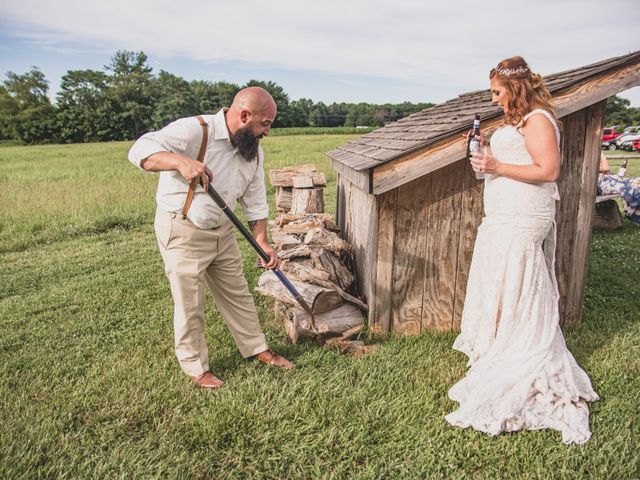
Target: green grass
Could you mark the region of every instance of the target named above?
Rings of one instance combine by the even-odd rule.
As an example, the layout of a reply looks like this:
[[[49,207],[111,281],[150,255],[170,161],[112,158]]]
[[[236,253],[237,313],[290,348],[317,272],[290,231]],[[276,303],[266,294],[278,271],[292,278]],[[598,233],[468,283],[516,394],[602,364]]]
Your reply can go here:
[[[201,392],[184,378],[173,355],[171,313],[173,305],[152,230],[155,178],[137,171],[125,158],[129,143],[0,148],[0,280],[0,478],[284,478],[639,478],[640,469],[638,397],[640,393],[640,302],[638,295],[640,229],[627,223],[619,232],[594,231],[583,324],[566,332],[568,346],[588,373],[602,399],[591,406],[593,439],[584,446],[564,446],[557,431],[520,432],[492,438],[474,431],[451,428],[442,417],[456,406],[446,398],[447,389],[465,373],[465,358],[450,349],[455,334],[425,335],[415,338],[393,338],[379,343],[377,351],[358,360],[309,345],[288,345],[282,328],[273,320],[271,300],[256,295],[256,302],[271,346],[291,358],[297,367],[288,373],[243,361],[211,300],[207,300],[207,334],[212,369],[228,383],[220,392]],[[348,140],[350,136],[300,136],[266,138],[267,169],[311,161],[326,171],[330,186],[325,197],[329,210],[335,209],[335,178],[323,153]],[[245,273],[253,287],[258,275],[254,254],[243,241]]]

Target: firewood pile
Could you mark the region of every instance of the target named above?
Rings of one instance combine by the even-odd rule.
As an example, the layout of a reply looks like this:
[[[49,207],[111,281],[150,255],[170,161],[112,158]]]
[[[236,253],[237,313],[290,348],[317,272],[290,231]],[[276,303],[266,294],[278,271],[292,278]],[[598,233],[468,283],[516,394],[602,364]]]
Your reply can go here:
[[[331,215],[324,213],[323,188],[326,184],[324,173],[315,171],[315,166],[311,164],[270,171],[270,180],[277,189],[276,205],[281,214],[269,223],[272,242],[282,260],[281,269],[312,309],[317,330],[332,338],[328,344],[348,353],[358,355],[370,349],[361,342],[348,340],[359,334],[365,326],[362,312],[367,310],[367,305],[356,295],[355,278],[348,266],[353,266],[353,257],[350,244],[338,236],[339,229]],[[298,304],[294,298],[271,271],[265,271],[260,277],[256,290],[260,293],[275,299],[276,317],[283,320],[286,332],[292,342],[315,339],[316,335],[311,331],[310,316]]]

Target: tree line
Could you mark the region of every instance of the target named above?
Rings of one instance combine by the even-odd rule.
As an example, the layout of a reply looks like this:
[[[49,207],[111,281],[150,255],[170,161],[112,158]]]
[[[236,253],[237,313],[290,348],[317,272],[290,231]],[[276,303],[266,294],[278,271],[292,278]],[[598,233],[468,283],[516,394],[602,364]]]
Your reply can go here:
[[[640,108],[636,107],[630,107],[630,100],[615,96],[614,96],[608,99],[605,110],[605,126],[614,126],[614,125],[622,127],[631,126],[640,126]]]
[[[134,139],[148,131],[155,130],[180,117],[216,112],[222,107],[229,106],[238,90],[247,86],[260,86],[269,91],[276,101],[279,112],[273,127],[295,127],[380,126],[433,105],[429,103],[409,103],[376,105],[365,103],[335,103],[328,105],[303,98],[291,101],[283,88],[274,82],[252,80],[241,86],[230,82],[189,81],[163,70],[154,75],[145,52],[117,51],[103,71],[93,70],[70,70],[63,76],[54,104],[50,100],[48,94],[49,82],[36,66],[25,74],[7,73],[7,78],[0,86],[0,140],[12,139],[27,143],[77,143]]]
[[[374,104],[364,103],[333,103],[329,105],[304,98],[291,101],[283,88],[274,82],[252,80],[241,86],[229,82],[189,81],[163,70],[155,75],[144,52],[117,51],[103,71],[93,70],[69,70],[63,77],[54,104],[50,100],[48,94],[49,82],[36,66],[25,74],[7,73],[7,78],[0,86],[0,140],[15,140],[25,143],[76,143],[135,139],[145,132],[158,129],[177,118],[204,113],[214,113],[222,107],[229,106],[238,90],[247,86],[261,86],[271,93],[279,107],[274,127],[330,127],[381,126],[433,105],[429,103]],[[640,108],[631,108],[628,100],[613,96],[607,103],[605,125],[640,125]]]

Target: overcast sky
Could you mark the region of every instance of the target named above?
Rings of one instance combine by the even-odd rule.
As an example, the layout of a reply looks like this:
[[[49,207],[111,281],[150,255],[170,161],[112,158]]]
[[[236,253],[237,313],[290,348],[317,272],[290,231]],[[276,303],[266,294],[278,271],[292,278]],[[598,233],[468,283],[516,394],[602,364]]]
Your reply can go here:
[[[281,85],[292,100],[304,97],[323,102],[442,102],[467,91],[488,88],[488,70],[505,57],[522,54],[534,70],[544,75],[584,65],[640,49],[639,0],[540,0],[528,2],[512,0],[480,2],[410,0],[376,1],[352,0],[281,1],[153,0],[4,0],[0,1],[0,72],[26,73],[35,64],[45,73],[54,94],[66,70],[103,69],[117,49],[145,51],[156,74],[161,68],[189,80],[198,79],[242,84],[251,79],[272,80]],[[640,86],[621,94],[640,108]]]

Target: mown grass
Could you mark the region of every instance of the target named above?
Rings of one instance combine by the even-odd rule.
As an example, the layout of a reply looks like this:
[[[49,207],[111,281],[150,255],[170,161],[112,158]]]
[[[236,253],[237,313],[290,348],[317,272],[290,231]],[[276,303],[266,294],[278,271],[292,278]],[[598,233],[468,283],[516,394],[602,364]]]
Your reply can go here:
[[[559,433],[551,431],[525,432],[495,437],[449,427],[442,417],[456,406],[446,398],[446,389],[464,374],[464,357],[450,349],[455,334],[425,335],[415,338],[392,338],[379,344],[374,354],[356,359],[309,345],[288,345],[281,327],[273,320],[270,300],[256,295],[256,300],[271,346],[289,356],[297,365],[291,373],[244,362],[210,299],[207,303],[207,331],[212,369],[228,382],[225,388],[214,393],[196,390],[180,372],[173,354],[171,315],[172,301],[151,227],[155,177],[142,174],[125,160],[128,143],[94,145],[0,148],[0,209],[3,224],[0,259],[0,478],[586,478],[637,478],[640,474],[638,395],[640,391],[640,302],[636,285],[640,274],[640,230],[626,223],[621,232],[594,231],[583,324],[566,332],[567,344],[592,380],[602,399],[591,406],[593,439],[584,446],[563,446]],[[312,161],[325,170],[334,193],[335,178],[323,153],[351,137],[273,137],[265,140],[269,168]],[[252,287],[256,280],[255,255],[243,242],[244,269]],[[326,193],[329,210],[335,208],[335,194]]]

